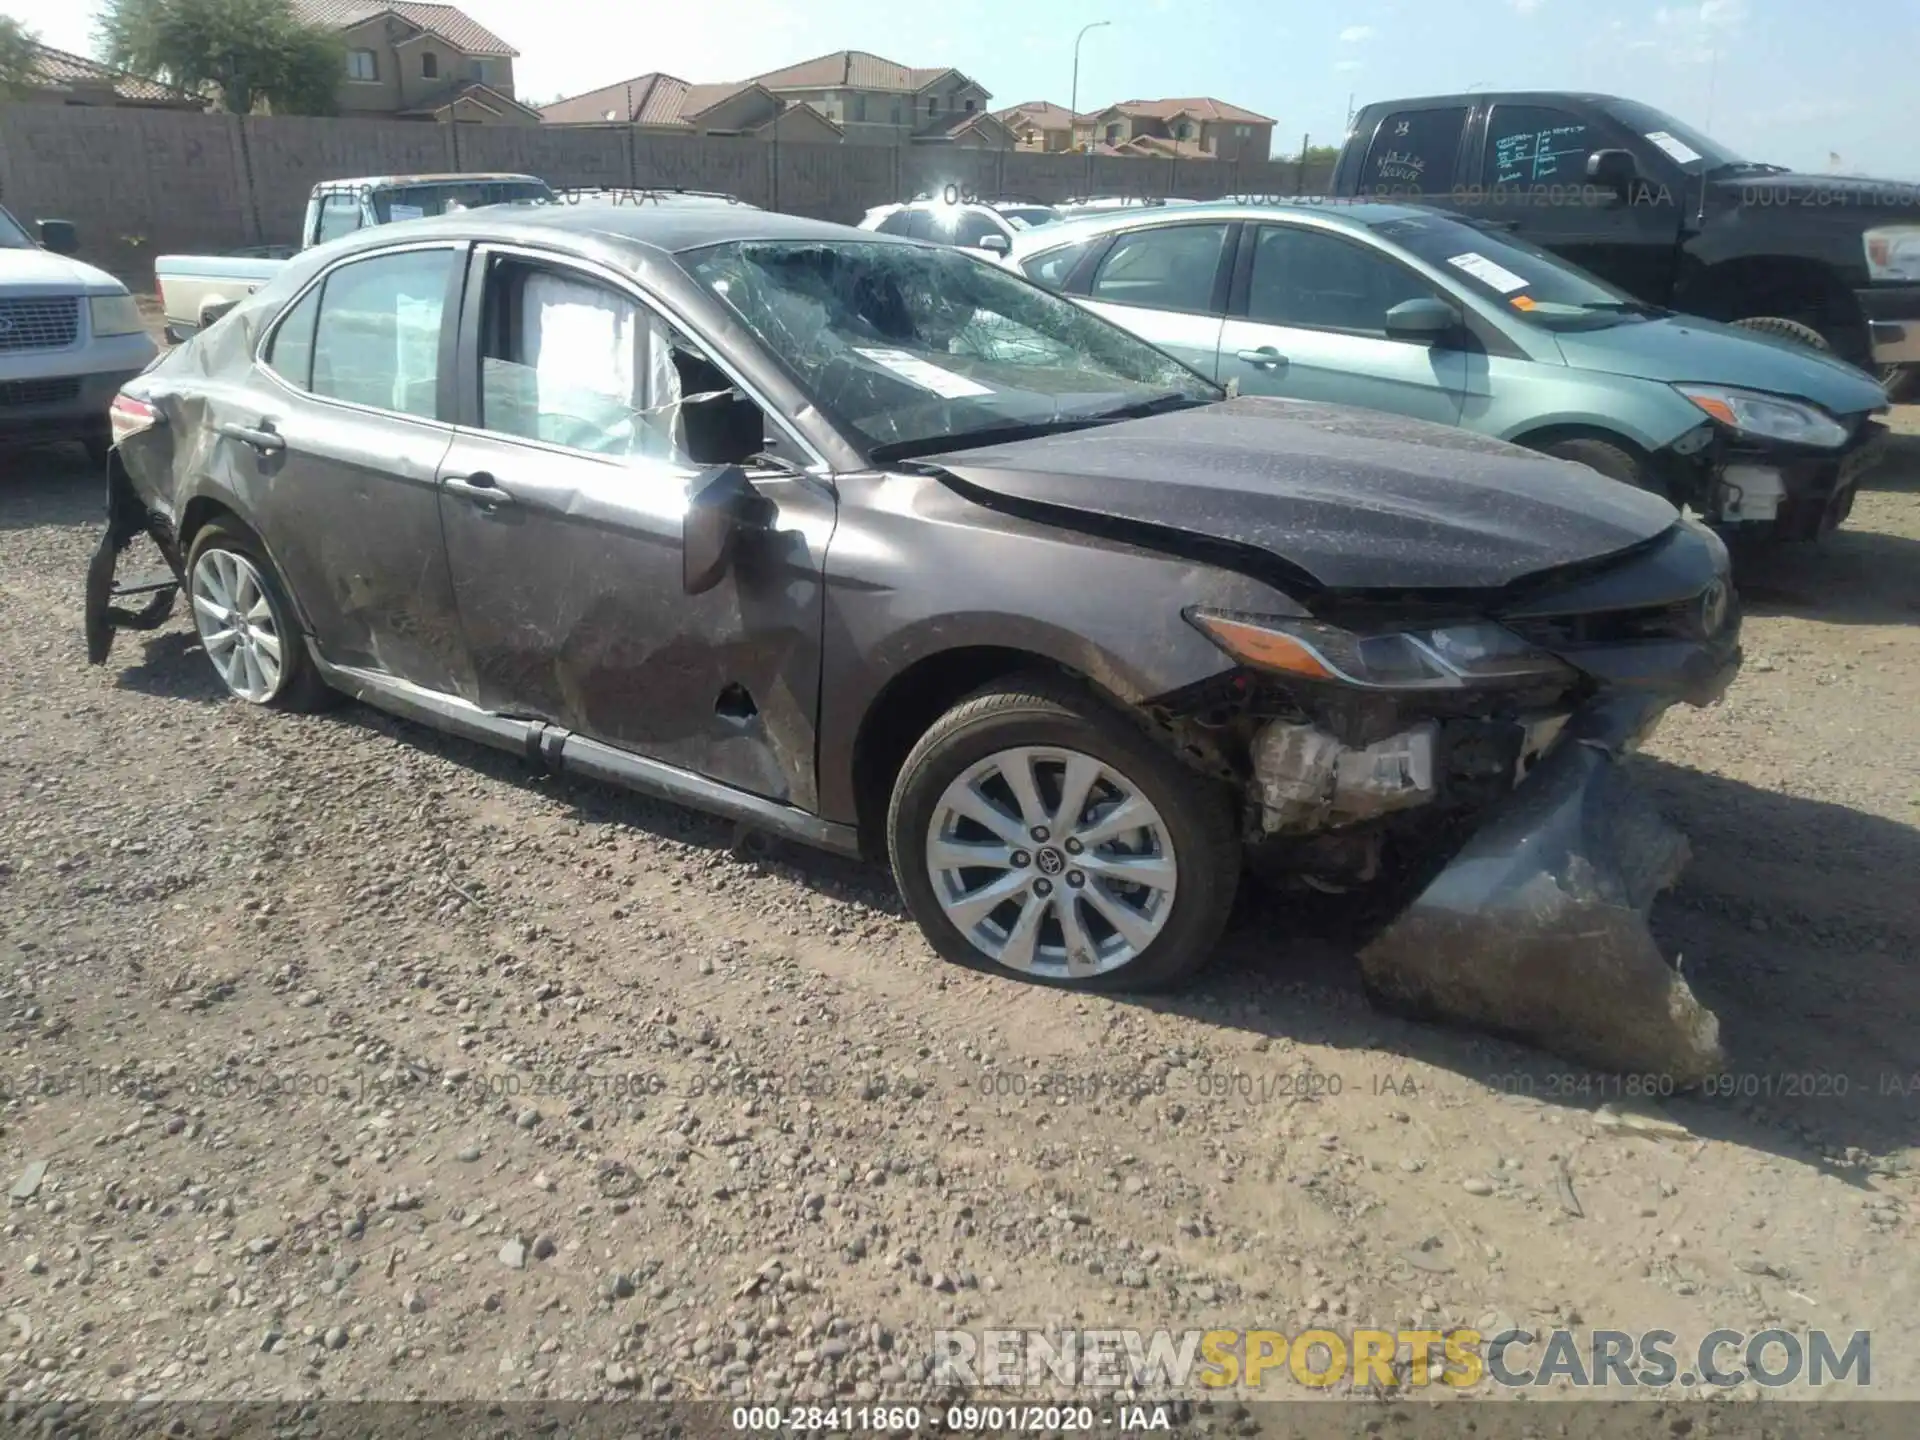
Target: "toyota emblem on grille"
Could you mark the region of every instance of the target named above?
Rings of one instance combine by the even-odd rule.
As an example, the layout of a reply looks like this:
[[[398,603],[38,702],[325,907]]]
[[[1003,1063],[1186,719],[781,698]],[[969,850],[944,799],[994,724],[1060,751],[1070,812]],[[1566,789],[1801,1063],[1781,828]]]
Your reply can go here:
[[[1726,621],[1730,598],[1728,585],[1723,581],[1716,580],[1701,593],[1699,604],[1699,622],[1702,636],[1711,637],[1718,633]]]

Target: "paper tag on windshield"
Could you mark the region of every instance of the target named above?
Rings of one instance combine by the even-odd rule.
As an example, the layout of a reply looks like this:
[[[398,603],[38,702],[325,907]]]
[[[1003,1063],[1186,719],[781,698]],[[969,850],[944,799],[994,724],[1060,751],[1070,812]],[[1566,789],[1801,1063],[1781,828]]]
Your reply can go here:
[[[1676,162],[1686,164],[1701,159],[1700,154],[1667,132],[1661,131],[1647,133],[1645,138],[1655,145]]]
[[[423,207],[396,203],[389,206],[390,222],[395,223],[423,218],[425,213]]]
[[[855,347],[855,352],[908,381],[944,398],[957,399],[991,395],[992,389],[900,350]]]
[[[1530,282],[1476,252],[1469,252],[1449,258],[1448,263],[1453,266],[1491,286],[1504,295],[1526,288]]]

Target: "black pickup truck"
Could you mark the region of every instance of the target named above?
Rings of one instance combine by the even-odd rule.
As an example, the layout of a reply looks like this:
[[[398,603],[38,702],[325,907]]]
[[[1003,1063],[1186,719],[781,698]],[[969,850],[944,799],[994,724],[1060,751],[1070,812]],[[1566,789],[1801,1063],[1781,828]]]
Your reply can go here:
[[[1806,174],[1743,158],[1701,132],[1645,104],[1600,94],[1561,92],[1477,92],[1370,104],[1359,112],[1335,167],[1334,197],[1418,200],[1501,225],[1611,282],[1645,302],[1811,343],[1878,373],[1896,399],[1913,390],[1920,371],[1920,185],[1829,174]]]

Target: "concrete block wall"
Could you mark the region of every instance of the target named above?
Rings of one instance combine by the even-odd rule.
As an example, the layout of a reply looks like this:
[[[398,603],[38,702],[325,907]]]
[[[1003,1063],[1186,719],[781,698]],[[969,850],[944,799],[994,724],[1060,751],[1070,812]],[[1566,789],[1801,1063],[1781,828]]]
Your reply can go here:
[[[947,189],[989,198],[1012,194],[1057,201],[1092,193],[1205,199],[1227,194],[1321,193],[1329,175],[1288,162],[1171,161],[920,146],[770,144],[745,138],[677,136],[617,126],[460,126],[364,119],[211,115],[143,110],[15,104],[0,107],[0,200],[23,221],[59,217],[77,224],[85,258],[117,274],[136,289],[150,289],[154,256],[296,242],[308,192],[319,181],[353,176],[467,170],[511,171],[536,175],[555,185],[652,185],[728,191],[755,205],[851,224],[872,206]]]

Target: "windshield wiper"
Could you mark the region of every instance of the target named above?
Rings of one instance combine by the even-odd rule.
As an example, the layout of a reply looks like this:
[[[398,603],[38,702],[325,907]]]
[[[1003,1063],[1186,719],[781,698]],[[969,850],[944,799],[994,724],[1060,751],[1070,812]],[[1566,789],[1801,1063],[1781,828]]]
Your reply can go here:
[[[1769,163],[1740,160],[1727,162],[1712,167],[1707,173],[1711,175],[1734,173],[1789,174],[1789,167]]]
[[[1115,420],[1141,418],[1170,411],[1217,403],[1211,399],[1198,398],[1181,391],[1168,391],[1113,408],[1087,412],[1076,412],[1069,418],[1095,420]]]
[[[1666,308],[1638,301],[1582,302],[1581,308],[1587,311],[1600,313],[1636,315],[1650,317],[1662,317],[1675,313]]]
[[[1012,423],[956,433],[947,433],[882,443],[868,447],[868,459],[876,465],[949,451],[967,450],[1096,427],[1108,422],[1105,416],[1058,417],[1047,421]]]

